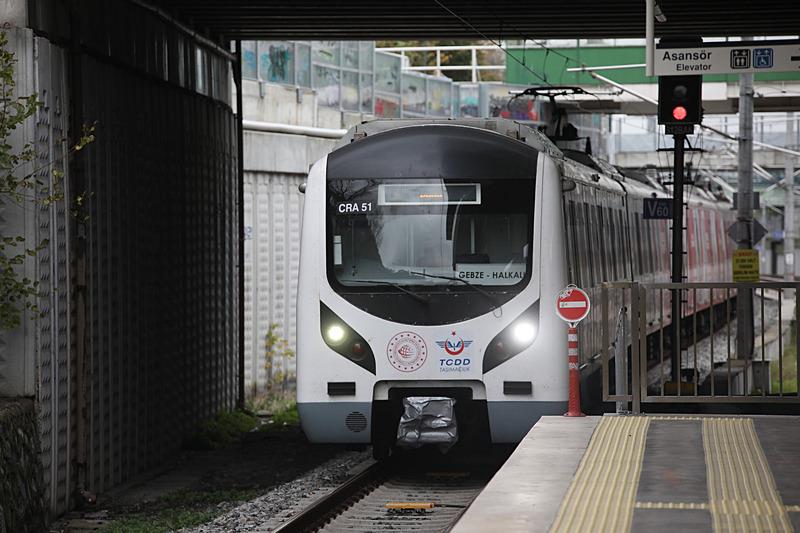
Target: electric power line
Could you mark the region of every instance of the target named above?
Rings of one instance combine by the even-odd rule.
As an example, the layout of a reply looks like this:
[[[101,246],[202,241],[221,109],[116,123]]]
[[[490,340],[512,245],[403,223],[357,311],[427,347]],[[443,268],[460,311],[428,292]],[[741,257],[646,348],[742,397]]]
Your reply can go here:
[[[527,66],[524,60],[520,60],[506,49],[499,43],[485,34],[468,21],[443,4],[440,0],[433,0],[437,5],[467,26],[484,39],[490,42],[504,52],[506,56],[512,59],[522,66],[525,69],[548,86],[552,86],[552,84],[544,77]]]

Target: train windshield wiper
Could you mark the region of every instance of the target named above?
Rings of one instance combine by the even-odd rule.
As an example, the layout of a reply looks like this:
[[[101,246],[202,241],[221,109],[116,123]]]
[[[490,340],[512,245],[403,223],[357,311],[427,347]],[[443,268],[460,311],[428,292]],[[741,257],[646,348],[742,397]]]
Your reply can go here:
[[[362,283],[379,284],[391,286],[405,293],[410,296],[416,300],[421,302],[427,304],[429,303],[429,299],[418,294],[410,290],[405,288],[401,285],[397,283],[389,281],[381,280],[346,280],[346,282],[351,283]]]
[[[476,285],[464,279],[453,276],[435,275],[423,272],[409,271],[410,274],[415,275],[432,278],[442,279],[460,282],[480,293],[492,302],[495,306],[495,308],[499,307],[497,301],[493,295]]]

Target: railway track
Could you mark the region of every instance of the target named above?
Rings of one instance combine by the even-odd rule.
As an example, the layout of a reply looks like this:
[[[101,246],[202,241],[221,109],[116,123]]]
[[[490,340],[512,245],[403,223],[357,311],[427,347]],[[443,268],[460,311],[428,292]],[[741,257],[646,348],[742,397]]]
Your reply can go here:
[[[346,482],[310,504],[273,531],[273,533],[294,533],[311,531],[338,532],[420,531],[428,533],[449,531],[461,515],[487,483],[499,465],[488,467],[481,465],[474,469],[462,468],[423,467],[409,466],[408,461],[399,460],[374,463],[359,472]]]

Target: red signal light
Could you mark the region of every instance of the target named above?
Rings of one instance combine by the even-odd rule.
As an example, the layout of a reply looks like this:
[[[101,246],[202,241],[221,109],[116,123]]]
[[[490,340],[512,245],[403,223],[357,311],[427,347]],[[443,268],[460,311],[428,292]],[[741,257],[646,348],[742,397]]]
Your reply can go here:
[[[687,111],[685,107],[681,106],[677,106],[673,108],[672,113],[673,118],[680,121],[684,120],[687,116]]]

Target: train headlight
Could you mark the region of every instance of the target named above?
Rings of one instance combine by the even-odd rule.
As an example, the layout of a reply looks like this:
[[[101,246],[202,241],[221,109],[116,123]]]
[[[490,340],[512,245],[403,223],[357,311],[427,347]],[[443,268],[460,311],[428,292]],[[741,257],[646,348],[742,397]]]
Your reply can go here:
[[[519,344],[527,346],[535,339],[536,333],[536,328],[532,323],[525,321],[515,324],[512,331],[514,339]]]
[[[335,325],[329,326],[326,332],[326,337],[330,344],[339,344],[344,339],[345,335],[345,330],[339,325]]]
[[[539,300],[532,305],[494,337],[485,350],[483,360],[483,373],[487,372],[518,354],[531,345],[534,341],[538,333],[539,315]]]
[[[320,301],[320,331],[323,339],[327,346],[350,361],[375,374],[376,366],[374,355],[368,342],[357,332],[323,303]]]

